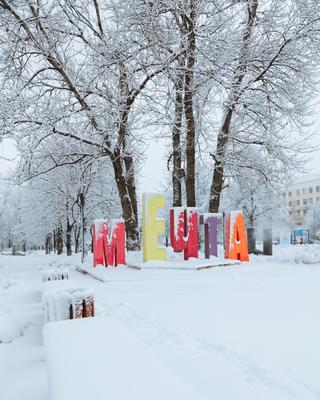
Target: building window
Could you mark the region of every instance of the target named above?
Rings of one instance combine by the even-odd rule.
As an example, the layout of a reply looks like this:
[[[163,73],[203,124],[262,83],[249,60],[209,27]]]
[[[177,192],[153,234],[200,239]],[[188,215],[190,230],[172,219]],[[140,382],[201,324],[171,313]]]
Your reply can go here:
[[[319,202],[320,201],[320,197],[317,197],[316,200],[316,202]]]
[[[309,193],[312,194],[313,192],[313,187],[309,187]]]
[[[296,204],[298,205],[296,206],[300,206],[300,200],[297,200]]]
[[[291,216],[292,215],[292,211],[289,211],[289,215]]]
[[[307,205],[307,199],[303,199],[303,204],[306,205]]]
[[[309,200],[310,205],[311,204],[313,204],[313,199],[311,197]]]
[[[320,192],[320,186],[318,184],[316,187],[316,192]]]
[[[300,196],[300,190],[296,190],[296,196]]]
[[[302,194],[305,194],[306,190],[304,187],[302,190]]]
[[[307,209],[304,209],[303,211],[304,217],[307,213]]]
[[[288,205],[290,206],[288,207],[292,207],[292,201],[289,201]]]
[[[290,190],[288,193],[289,198],[290,197],[292,196],[292,192]]]

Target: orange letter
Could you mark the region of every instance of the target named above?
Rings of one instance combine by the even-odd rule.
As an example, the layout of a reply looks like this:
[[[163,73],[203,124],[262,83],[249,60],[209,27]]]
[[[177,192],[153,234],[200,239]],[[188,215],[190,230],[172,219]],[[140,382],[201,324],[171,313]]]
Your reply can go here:
[[[231,211],[226,215],[225,234],[225,258],[230,259],[244,261],[249,261],[248,248],[244,217],[243,213],[240,211]]]

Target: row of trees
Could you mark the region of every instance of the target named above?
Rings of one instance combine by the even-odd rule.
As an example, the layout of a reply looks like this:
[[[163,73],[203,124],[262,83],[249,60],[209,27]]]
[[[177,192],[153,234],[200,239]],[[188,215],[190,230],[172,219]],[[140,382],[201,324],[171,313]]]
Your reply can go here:
[[[109,174],[110,168],[104,161],[98,160],[86,169],[82,169],[82,165],[78,164],[64,166],[44,174],[21,186],[15,185],[12,179],[7,185],[3,184],[0,196],[0,222],[1,226],[0,245],[2,249],[14,245],[19,249],[45,247],[47,254],[54,250],[60,255],[65,247],[68,256],[72,254],[72,249],[77,252],[84,248],[84,253],[88,249],[81,243],[84,239],[87,245],[91,243],[90,227],[94,219],[107,215],[113,218],[119,217],[119,202],[116,195],[116,190],[113,179]]]
[[[77,0],[22,0],[18,1],[0,0],[0,135],[16,140],[21,159],[17,175],[24,191],[26,187],[40,199],[47,194],[52,212],[64,221],[67,232],[84,222],[84,196],[90,192],[89,183],[102,178],[95,199],[109,215],[122,215],[126,222],[128,249],[139,248],[139,224],[137,190],[139,172],[144,158],[146,138],[150,139],[153,131],[168,138],[168,168],[171,174],[172,205],[198,206],[216,213],[222,206],[223,193],[236,184],[241,185],[244,176],[248,187],[256,187],[256,182],[266,191],[284,183],[299,166],[299,156],[308,146],[308,136],[303,128],[316,92],[320,49],[320,8],[318,0],[160,0],[156,1],[134,0],[121,1]],[[45,229],[41,234],[48,235],[56,226]],[[79,214],[74,220],[71,214]]]

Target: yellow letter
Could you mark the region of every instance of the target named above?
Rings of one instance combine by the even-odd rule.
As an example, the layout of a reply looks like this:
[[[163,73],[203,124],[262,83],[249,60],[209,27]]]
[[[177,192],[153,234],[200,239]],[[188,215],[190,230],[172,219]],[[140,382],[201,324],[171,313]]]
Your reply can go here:
[[[165,196],[161,194],[154,194],[146,193],[143,194],[142,215],[142,225],[143,247],[143,261],[145,262],[153,260],[157,260],[166,261],[167,257],[166,248],[158,245],[158,234],[165,234],[165,222],[163,218],[158,218],[157,213],[159,208],[165,208]]]

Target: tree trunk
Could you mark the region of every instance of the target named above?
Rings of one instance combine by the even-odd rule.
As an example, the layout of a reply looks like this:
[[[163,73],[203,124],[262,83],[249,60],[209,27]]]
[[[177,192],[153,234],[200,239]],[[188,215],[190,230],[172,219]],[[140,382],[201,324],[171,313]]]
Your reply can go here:
[[[45,252],[46,254],[50,254],[52,249],[52,234],[50,233],[46,235],[45,244]]]
[[[74,233],[75,249],[75,250],[76,255],[79,251],[80,239],[80,235],[81,231],[78,226],[77,224],[74,229]]]
[[[127,151],[127,140],[129,115],[134,99],[130,94],[128,77],[125,65],[122,61],[119,64],[119,88],[121,103],[122,114],[119,123],[118,142],[111,157],[113,165],[114,173],[118,191],[124,220],[126,225],[127,247],[128,250],[138,250],[140,247],[139,241],[138,220],[138,214],[134,170],[133,159],[130,151]]]
[[[127,186],[131,203],[134,216],[136,221],[138,221],[138,209],[137,204],[136,189],[134,171],[133,159],[131,155],[126,155],[124,158],[125,167],[126,171],[126,178]]]
[[[84,262],[88,252],[85,239],[86,235],[86,231],[85,214],[85,196],[83,192],[80,192],[79,197],[80,216],[81,220],[81,260],[82,264]]]
[[[210,193],[209,212],[216,213],[219,211],[220,199],[224,181],[224,167],[225,159],[226,147],[228,140],[229,135],[230,127],[233,111],[230,109],[228,109],[224,121],[222,129],[218,135],[217,144],[217,148],[215,158],[215,162],[213,176]]]
[[[196,207],[195,182],[195,151],[196,135],[193,100],[194,92],[193,84],[194,78],[195,53],[196,43],[195,29],[196,13],[195,1],[192,0],[190,5],[191,9],[190,15],[186,23],[188,27],[187,34],[187,38],[188,42],[187,47],[186,72],[185,77],[185,88],[184,105],[186,122],[187,132],[186,161],[187,162],[186,169],[186,189],[187,207]]]
[[[253,31],[254,22],[256,18],[259,0],[252,0],[248,6],[248,18],[246,28],[243,35],[241,49],[239,55],[239,59],[238,64],[235,70],[234,76],[228,98],[228,104],[223,118],[222,127],[218,135],[216,154],[214,157],[215,162],[210,194],[209,208],[209,212],[218,212],[220,204],[221,193],[223,188],[224,179],[226,150],[229,139],[230,130],[233,114],[236,106],[241,98],[241,86],[247,70],[247,62],[251,36]]]
[[[72,254],[72,226],[70,223],[69,218],[67,218],[66,233],[66,244],[67,256],[71,256]]]
[[[92,255],[94,251],[94,242],[93,231],[93,227],[91,224],[90,231],[90,240],[91,238],[90,242],[91,242],[90,248]]]
[[[53,233],[53,252],[56,253],[57,244],[57,240],[56,231],[54,228]]]
[[[56,232],[56,247],[57,255],[61,255],[63,252],[63,232],[61,224],[57,227]]]
[[[115,151],[114,155],[112,157],[112,163],[121,205],[122,209],[123,218],[125,221],[126,226],[127,244],[127,250],[135,250],[139,249],[139,239],[138,224],[138,220],[135,214],[137,209],[137,204],[136,193],[135,188],[131,187],[131,197],[129,193],[129,189],[126,178],[126,171],[125,164],[121,156],[119,151]]]
[[[249,254],[255,254],[256,252],[256,240],[255,233],[255,229],[256,228],[250,227],[247,228],[247,232],[248,248]]]
[[[182,188],[181,181],[184,174],[181,164],[182,160],[181,143],[181,133],[183,113],[183,74],[179,73],[177,77],[175,83],[175,119],[172,134],[173,160],[172,180],[173,192],[173,207],[181,207],[182,203]]]

